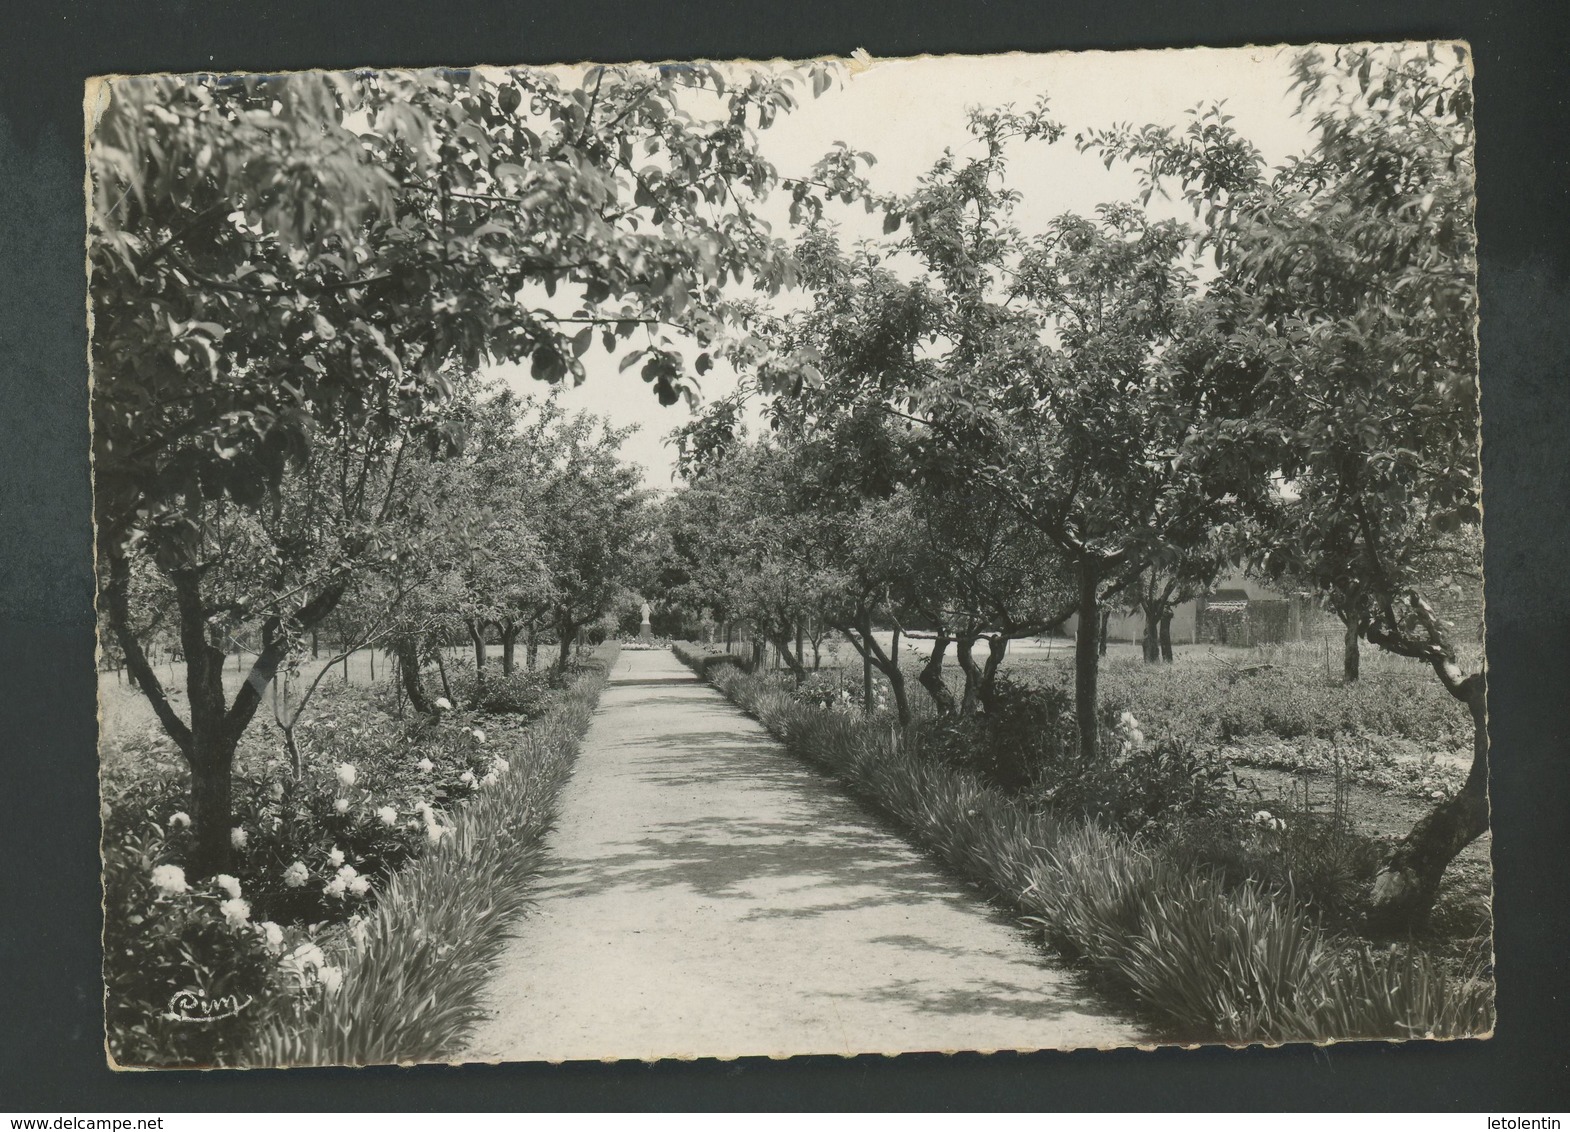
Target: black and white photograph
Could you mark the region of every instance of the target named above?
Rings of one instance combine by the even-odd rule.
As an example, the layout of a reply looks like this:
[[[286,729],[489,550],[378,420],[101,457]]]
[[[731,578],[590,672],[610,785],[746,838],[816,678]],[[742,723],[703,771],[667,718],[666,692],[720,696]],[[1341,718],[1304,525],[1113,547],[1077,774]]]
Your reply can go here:
[[[115,1070],[556,1062],[1489,1039],[1495,1030],[1472,50],[1449,40],[1055,53],[100,76],[85,87],[87,282],[95,545],[105,1056]]]

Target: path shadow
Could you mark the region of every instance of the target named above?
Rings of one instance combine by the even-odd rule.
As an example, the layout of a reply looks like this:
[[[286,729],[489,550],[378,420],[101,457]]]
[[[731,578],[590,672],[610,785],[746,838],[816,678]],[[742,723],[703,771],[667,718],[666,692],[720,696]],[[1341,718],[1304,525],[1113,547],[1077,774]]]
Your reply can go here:
[[[913,1007],[923,1013],[956,1016],[983,1014],[1044,1023],[1057,1021],[1066,1015],[1085,1014],[1087,1004],[1080,988],[1072,981],[1055,991],[1042,979],[1031,979],[1031,968],[1020,962],[1023,983],[994,978],[974,978],[961,981],[958,985],[939,985],[930,980],[914,979],[897,979],[887,983],[833,996],[849,1000],[889,1002]]]
[[[912,856],[908,848],[875,830],[858,825],[850,815],[833,814],[828,821],[771,820],[714,816],[659,823],[641,837],[619,844],[613,853],[584,857],[558,855],[541,877],[546,888],[567,897],[596,896],[623,890],[646,891],[678,886],[710,899],[741,898],[759,903],[744,919],[808,918],[873,906],[943,904],[959,907],[973,906],[973,901]]]

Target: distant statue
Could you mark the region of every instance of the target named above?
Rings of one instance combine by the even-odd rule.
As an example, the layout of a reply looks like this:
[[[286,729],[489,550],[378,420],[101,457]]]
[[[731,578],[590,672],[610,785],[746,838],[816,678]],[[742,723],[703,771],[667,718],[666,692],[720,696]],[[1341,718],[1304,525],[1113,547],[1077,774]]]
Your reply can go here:
[[[652,627],[650,620],[650,605],[646,600],[642,605],[642,621],[640,626],[639,637],[641,642],[647,644],[653,641]]]
[[[641,609],[642,613],[642,624],[646,625],[650,624],[650,605],[646,600],[642,605]]]

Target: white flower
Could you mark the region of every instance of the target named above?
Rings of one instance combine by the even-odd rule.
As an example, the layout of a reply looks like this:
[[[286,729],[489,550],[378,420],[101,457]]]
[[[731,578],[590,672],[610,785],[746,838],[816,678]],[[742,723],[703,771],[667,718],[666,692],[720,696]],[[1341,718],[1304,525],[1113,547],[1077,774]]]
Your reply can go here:
[[[357,876],[348,882],[348,889],[350,893],[356,896],[365,896],[369,891],[371,886],[369,880],[362,876]]]
[[[1132,745],[1137,746],[1141,745],[1145,742],[1145,737],[1139,729],[1135,728],[1129,732],[1129,740]]]
[[[335,878],[322,888],[323,895],[338,899],[344,898],[347,888],[347,883],[342,877],[333,877]]]
[[[269,785],[268,794],[274,800],[280,800],[283,798],[285,791],[282,783],[275,781]]]
[[[423,772],[428,773],[434,769],[434,763],[428,758],[423,758],[416,763],[417,768]]]
[[[484,776],[480,781],[480,785],[487,787],[495,785],[499,780],[496,773],[493,771]]]
[[[1119,718],[1119,724],[1125,730],[1132,731],[1138,727],[1138,722],[1131,711],[1123,711]]]
[[[491,769],[494,774],[506,774],[510,769],[510,764],[508,760],[502,757],[498,757],[493,760]]]
[[[302,887],[309,878],[309,873],[303,862],[297,860],[284,870],[283,877],[286,886],[293,888]]]
[[[295,976],[303,982],[310,971],[319,971],[325,967],[325,955],[315,943],[307,941],[301,943],[280,961],[280,968],[286,972]]]
[[[1259,810],[1254,813],[1251,820],[1257,824],[1265,825],[1270,823],[1275,820],[1272,814],[1266,810]]]
[[[249,920],[251,912],[250,904],[244,900],[235,898],[223,901],[218,908],[224,916],[229,926],[234,927],[240,927]]]
[[[460,782],[466,785],[474,785],[476,778],[472,771],[466,770],[460,777]]]
[[[392,806],[382,806],[376,812],[378,818],[386,825],[390,827],[396,824],[397,816],[397,812]]]
[[[183,811],[179,811],[171,815],[168,821],[168,825],[170,829],[178,829],[189,828],[192,824],[190,816]]]
[[[336,772],[337,779],[345,788],[352,787],[357,779],[357,769],[351,764],[346,762],[338,765]]]
[[[345,856],[342,850],[335,846],[329,854],[329,862],[335,868],[342,866],[345,861]]]
[[[263,935],[266,946],[272,953],[277,954],[281,949],[283,942],[283,932],[279,925],[272,921],[265,921],[257,925]]]
[[[358,876],[357,870],[350,864],[345,864],[337,870],[336,876],[347,883]]]
[[[335,994],[343,984],[343,973],[340,968],[333,966],[322,966],[318,973],[318,979],[326,994]]]
[[[438,709],[444,711],[448,711],[452,709],[452,703],[445,697],[438,697],[434,702],[434,706]]]
[[[334,809],[337,813],[342,814],[347,813],[350,805],[349,800],[342,798],[337,798],[334,803]]]
[[[152,870],[151,877],[152,883],[163,892],[169,894],[183,893],[189,890],[183,869],[174,865],[167,864],[157,866]]]
[[[437,844],[445,837],[452,833],[452,829],[432,822],[427,827],[427,833],[428,839],[431,844]]]
[[[243,827],[237,826],[231,829],[230,838],[231,846],[235,849],[244,849],[248,840],[248,835]]]
[[[486,734],[483,729],[477,728],[473,728],[471,733],[478,743],[483,744],[487,742]]]
[[[213,878],[216,885],[225,892],[230,899],[238,899],[241,895],[241,886],[238,879],[227,874],[220,874]]]

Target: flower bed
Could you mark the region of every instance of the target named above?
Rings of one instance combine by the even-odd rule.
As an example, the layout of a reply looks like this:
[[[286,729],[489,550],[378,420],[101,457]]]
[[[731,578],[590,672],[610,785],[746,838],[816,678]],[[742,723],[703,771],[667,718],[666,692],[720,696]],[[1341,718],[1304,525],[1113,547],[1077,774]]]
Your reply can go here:
[[[519,889],[537,860],[534,851],[614,653],[614,645],[548,696],[544,712],[529,725],[519,716],[475,714],[446,706],[437,719],[396,719],[365,690],[339,689],[327,697],[300,736],[305,772],[295,781],[276,757],[262,762],[254,738],[246,753],[247,772],[236,778],[232,873],[188,883],[183,869],[191,838],[183,778],[165,774],[134,782],[106,802],[104,843],[106,900],[105,969],[110,1051],[122,1065],[271,1064],[305,1060],[398,1060],[456,1040],[466,1016],[463,991],[524,899]],[[405,1003],[387,1017],[357,1013],[366,1000],[385,997],[365,950],[409,916],[428,917],[434,902],[471,904],[461,928],[444,931],[451,950],[423,957],[443,960],[441,1022]],[[223,1019],[192,1024],[170,1005],[188,991],[199,1004],[245,1004]],[[399,972],[408,987],[422,957],[403,955]],[[434,871],[444,878],[434,889],[418,880]],[[487,859],[506,845],[513,853],[505,863]],[[294,1056],[272,1056],[293,1043]]]

